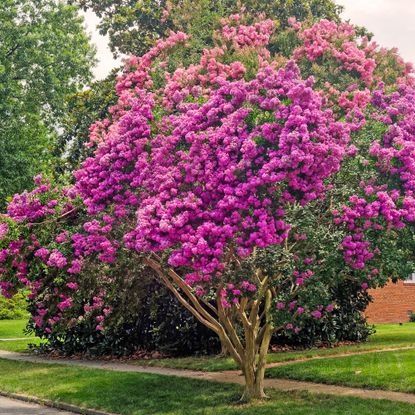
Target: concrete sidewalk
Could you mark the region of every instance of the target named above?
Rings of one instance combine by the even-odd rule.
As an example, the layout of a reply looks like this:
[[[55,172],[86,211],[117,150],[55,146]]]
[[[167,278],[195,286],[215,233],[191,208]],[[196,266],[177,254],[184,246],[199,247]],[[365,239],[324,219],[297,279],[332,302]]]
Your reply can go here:
[[[12,399],[0,396],[0,415],[75,415],[71,412],[62,411],[31,403],[27,403],[22,401]]]

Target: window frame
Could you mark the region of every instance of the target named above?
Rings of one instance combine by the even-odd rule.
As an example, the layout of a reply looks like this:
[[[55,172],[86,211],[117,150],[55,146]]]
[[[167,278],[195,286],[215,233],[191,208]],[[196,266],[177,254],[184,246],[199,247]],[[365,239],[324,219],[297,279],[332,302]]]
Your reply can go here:
[[[415,284],[415,272],[411,273],[404,281],[404,284]]]

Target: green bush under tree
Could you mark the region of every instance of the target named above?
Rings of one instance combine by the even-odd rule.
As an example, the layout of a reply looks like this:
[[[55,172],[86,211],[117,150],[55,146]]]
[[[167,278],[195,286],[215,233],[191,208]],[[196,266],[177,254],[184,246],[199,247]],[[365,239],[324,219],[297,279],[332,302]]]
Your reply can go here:
[[[22,292],[8,299],[0,295],[0,320],[15,320],[28,318],[29,314],[27,308],[28,304],[27,303],[27,297]]]

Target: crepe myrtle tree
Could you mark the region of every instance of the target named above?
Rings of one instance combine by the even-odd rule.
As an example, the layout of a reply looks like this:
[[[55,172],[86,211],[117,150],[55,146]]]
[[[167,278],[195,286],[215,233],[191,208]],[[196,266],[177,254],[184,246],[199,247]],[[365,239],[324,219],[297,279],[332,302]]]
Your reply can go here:
[[[281,258],[280,271],[266,247],[285,244],[290,227],[284,220],[284,207],[289,203],[306,203],[324,191],[323,180],[339,168],[339,160],[344,151],[342,144],[348,141],[348,132],[345,126],[334,121],[330,113],[322,111],[320,97],[305,83],[297,79],[293,68],[277,71],[269,69],[257,74],[266,82],[276,82],[270,88],[280,89],[278,96],[284,99],[290,97],[298,106],[289,107],[279,102],[265,104],[271,110],[284,112],[279,123],[255,125],[257,118],[247,119],[256,109],[261,116],[260,106],[270,98],[260,96],[258,87],[262,88],[262,84],[240,82],[222,86],[202,107],[171,118],[176,133],[150,138],[151,102],[137,102],[132,122],[121,135],[135,131],[133,139],[138,145],[135,149],[141,153],[132,158],[123,169],[128,175],[133,162],[144,178],[137,178],[140,189],[136,228],[123,236],[126,247],[140,253],[143,261],[156,272],[158,276],[188,310],[218,335],[225,347],[243,370],[247,384],[246,397],[263,396],[262,383],[270,338],[275,329],[271,312],[280,285],[289,280],[294,285],[291,294],[294,300],[300,278],[310,277],[313,273],[308,269],[302,271],[296,285],[291,273],[280,273],[285,260]],[[96,170],[120,143],[109,139],[102,148],[98,157],[86,163],[84,170],[78,172],[83,196],[95,193],[88,185],[101,175]],[[118,214],[135,203],[136,195],[113,195],[121,204],[116,203],[115,210]],[[244,332],[243,341],[229,311],[236,308],[236,316]],[[261,144],[255,142],[268,128],[272,128]],[[99,208],[100,200],[89,205],[90,209]],[[130,145],[123,140],[124,150],[130,154]],[[296,159],[292,158],[293,146],[299,151]],[[302,114],[308,112],[311,117],[307,120]],[[310,101],[304,101],[304,94],[309,95]],[[310,310],[319,316],[321,311]],[[94,183],[99,187],[105,183]],[[309,128],[313,130],[310,138]]]
[[[346,157],[356,157],[356,147],[351,142],[351,134],[362,129],[366,119],[364,111],[369,109],[356,100],[354,112],[351,108],[337,120],[331,109],[336,93],[329,100],[313,89],[313,79],[301,80],[299,69],[292,60],[279,65],[271,58],[267,47],[274,29],[274,22],[267,20],[246,27],[238,15],[222,20],[223,28],[214,36],[219,42],[211,49],[205,50],[199,63],[169,72],[169,51],[186,42],[187,36],[182,33],[173,33],[140,58],[132,58],[117,85],[120,100],[111,120],[99,121],[92,130],[91,145],[97,144],[95,156],[87,160],[76,174],[76,187],[91,215],[110,213],[118,220],[135,217],[122,237],[125,248],[134,251],[195,317],[214,331],[242,370],[246,383],[244,399],[264,397],[263,383],[267,353],[272,333],[280,329],[300,330],[301,316],[308,314],[318,319],[334,307],[318,295],[307,304],[301,303],[302,291],[313,288],[313,276],[321,273],[330,265],[325,260],[327,250],[308,244],[299,219],[294,225],[291,214],[321,200],[331,193],[336,184],[335,177]],[[363,230],[349,225],[358,235],[339,235],[330,248],[343,253],[332,260],[351,267],[347,277],[360,281],[364,289],[375,282],[379,273],[374,266],[368,272],[366,262],[376,263],[376,252],[369,252],[370,240],[375,234],[379,247],[384,240],[379,223],[373,230],[367,223]],[[370,55],[361,75],[368,103],[371,99],[367,74],[377,65]],[[349,232],[342,215],[333,222],[344,232]],[[347,197],[336,201],[342,211],[347,212]],[[379,163],[362,163],[372,173],[379,167]],[[378,213],[382,221],[389,221],[384,208]],[[385,126],[373,134],[379,138],[388,127],[384,119]],[[360,62],[343,66],[352,73]],[[341,26],[348,36],[353,36],[351,26]],[[376,48],[361,46],[368,55]],[[358,53],[359,44],[348,46]],[[330,202],[321,216],[330,211]],[[293,56],[303,56],[300,48]],[[338,28],[326,22],[332,31]],[[367,143],[361,149],[366,156]],[[369,251],[361,253],[362,245]],[[354,207],[355,194],[350,201]],[[340,62],[347,58],[340,54]]]
[[[313,80],[300,80],[299,71],[293,61],[279,69],[264,60],[268,56],[265,47],[274,26],[269,20],[250,27],[239,25],[238,16],[233,16],[220,33],[237,54],[248,54],[254,50],[258,60],[248,69],[255,74],[245,79],[248,68],[238,61],[225,64],[216,59],[225,50],[219,48],[206,51],[199,65],[164,76],[167,84],[161,85],[152,64],[156,59],[163,68],[163,51],[187,39],[183,33],[173,34],[141,58],[131,60],[126,74],[117,85],[120,101],[112,122],[106,121],[97,124],[91,138],[99,143],[95,156],[86,160],[82,169],[75,173],[76,188],[92,216],[109,211],[120,222],[126,217],[136,217],[131,227],[123,236],[125,247],[136,252],[139,257],[159,278],[188,310],[215,333],[243,371],[246,382],[245,399],[264,397],[263,382],[267,354],[272,333],[277,329],[273,317],[277,299],[284,295],[285,304],[293,300],[295,307],[287,305],[293,315],[309,312],[317,318],[325,311],[323,305],[313,310],[294,302],[304,280],[313,275],[308,258],[293,275],[293,257],[288,239],[290,226],[285,219],[287,205],[304,205],[322,196],[325,191],[325,180],[338,171],[350,139],[350,126],[334,119],[332,112],[324,107],[321,96],[313,90]],[[293,238],[301,240],[302,236],[296,233]]]
[[[198,320],[214,331],[242,370],[246,381],[244,399],[264,398],[263,382],[270,337],[278,329],[299,331],[305,315],[318,319],[334,309],[318,286],[333,278],[351,278],[365,289],[376,285],[379,277],[389,274],[389,247],[403,258],[411,254],[401,249],[397,235],[403,230],[411,234],[409,225],[415,217],[412,194],[411,157],[413,145],[413,87],[404,81],[391,92],[364,84],[366,100],[356,100],[354,107],[341,112],[335,105],[337,93],[317,90],[312,78],[302,80],[296,62],[272,58],[267,47],[275,25],[270,19],[247,26],[235,15],[223,20],[214,48],[204,50],[199,63],[177,68],[170,64],[175,50],[186,45],[187,34],[173,32],[142,57],[131,57],[117,83],[118,102],[110,111],[110,117],[93,124],[89,145],[95,152],[75,174],[75,186],[61,192],[37,177],[37,189],[14,198],[0,224],[1,287],[6,296],[22,284],[31,289],[36,306],[35,323],[49,332],[72,312],[78,293],[77,281],[94,269],[105,278],[110,268],[116,273],[117,263],[128,255],[136,257],[138,278],[150,269]],[[97,330],[103,330],[111,309],[106,306],[104,288],[83,308],[96,314]],[[47,295],[37,297],[46,283]],[[57,223],[47,232],[45,223]],[[368,80],[366,66],[361,74]],[[53,297],[55,306],[45,304]],[[340,55],[338,61],[346,60],[348,56]],[[77,212],[85,216],[84,223]]]

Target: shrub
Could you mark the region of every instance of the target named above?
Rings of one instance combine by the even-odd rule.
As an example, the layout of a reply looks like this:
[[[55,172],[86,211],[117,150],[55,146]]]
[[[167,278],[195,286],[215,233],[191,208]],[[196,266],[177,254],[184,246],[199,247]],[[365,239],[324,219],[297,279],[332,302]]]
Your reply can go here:
[[[0,296],[0,320],[12,320],[28,318],[29,314],[27,310],[27,295],[23,294],[24,293],[20,293],[10,298],[7,298]]]
[[[368,324],[363,313],[369,303],[370,298],[367,292],[358,285],[348,281],[347,283],[342,282],[331,289],[333,302],[336,306],[330,316],[326,315],[319,320],[308,318],[300,332],[284,331],[276,334],[273,339],[273,344],[277,344],[290,345],[304,347],[314,347],[322,345],[334,345],[339,342],[345,341],[360,342],[366,341],[373,332],[373,327]]]
[[[111,355],[116,356],[127,356],[139,352],[146,354],[152,352],[159,352],[164,355],[171,356],[183,356],[195,354],[213,354],[220,351],[220,345],[219,338],[210,330],[198,322],[196,318],[179,304],[177,300],[164,286],[157,282],[152,281],[143,287],[133,307],[129,307],[128,311],[121,307],[115,309],[113,315],[104,332],[96,330],[96,321],[88,318],[72,327],[60,327],[47,336],[48,344],[39,346],[39,350],[43,352],[55,351],[67,355],[71,355],[80,353],[95,356]],[[34,331],[44,338],[46,333],[42,330],[33,326]],[[125,298],[120,301],[125,303]]]

